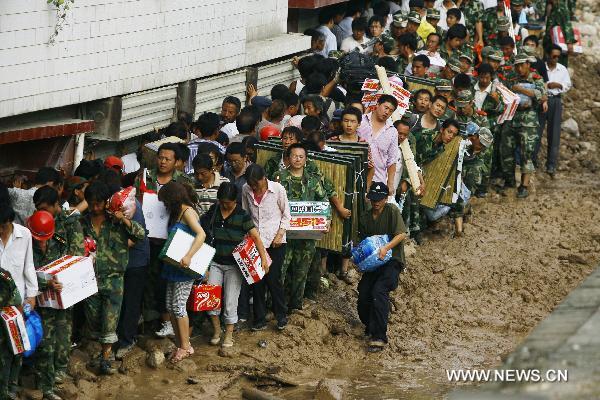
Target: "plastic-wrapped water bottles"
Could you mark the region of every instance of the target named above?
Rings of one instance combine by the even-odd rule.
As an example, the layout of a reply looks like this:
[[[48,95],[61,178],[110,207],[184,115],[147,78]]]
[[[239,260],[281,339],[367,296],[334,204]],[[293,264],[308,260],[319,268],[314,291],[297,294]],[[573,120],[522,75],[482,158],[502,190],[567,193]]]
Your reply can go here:
[[[379,249],[389,243],[389,235],[374,235],[365,239],[357,246],[352,249],[352,257],[354,264],[358,266],[359,271],[364,272],[373,271],[390,260],[392,255],[391,249],[387,252],[386,256],[383,260],[379,259]]]

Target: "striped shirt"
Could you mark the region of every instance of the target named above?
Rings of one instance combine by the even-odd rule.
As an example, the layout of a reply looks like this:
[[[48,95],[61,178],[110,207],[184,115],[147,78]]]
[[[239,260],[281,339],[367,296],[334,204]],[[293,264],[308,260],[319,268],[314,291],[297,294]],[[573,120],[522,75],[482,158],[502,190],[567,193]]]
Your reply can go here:
[[[237,265],[232,253],[235,247],[240,244],[249,231],[255,227],[251,217],[242,207],[236,206],[235,210],[224,220],[219,207],[216,203],[210,209],[203,217],[203,226],[209,226],[213,213],[216,212],[212,229],[214,237],[213,247],[217,250],[214,259],[215,263],[227,265]]]
[[[198,198],[197,206],[197,210],[201,216],[202,215],[207,212],[212,205],[217,203],[217,193],[221,183],[229,182],[229,179],[220,175],[219,172],[214,172],[214,181],[212,186],[208,188],[204,187],[201,182],[195,179],[195,188]]]

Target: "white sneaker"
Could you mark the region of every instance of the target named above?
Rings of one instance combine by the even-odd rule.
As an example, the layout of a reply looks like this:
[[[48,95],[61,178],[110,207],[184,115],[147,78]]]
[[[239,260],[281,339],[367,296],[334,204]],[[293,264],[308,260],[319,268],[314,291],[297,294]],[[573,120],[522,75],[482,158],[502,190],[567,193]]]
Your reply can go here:
[[[174,336],[174,331],[172,325],[170,321],[163,321],[162,324],[161,328],[159,331],[155,332],[156,336],[161,337]]]

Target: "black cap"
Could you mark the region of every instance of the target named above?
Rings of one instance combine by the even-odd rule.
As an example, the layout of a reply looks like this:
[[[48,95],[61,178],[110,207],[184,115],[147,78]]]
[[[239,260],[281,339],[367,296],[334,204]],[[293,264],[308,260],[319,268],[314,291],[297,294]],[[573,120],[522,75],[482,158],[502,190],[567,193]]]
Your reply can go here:
[[[389,194],[389,190],[386,184],[379,182],[373,182],[370,187],[367,196],[368,199],[374,201],[379,201],[387,198]]]

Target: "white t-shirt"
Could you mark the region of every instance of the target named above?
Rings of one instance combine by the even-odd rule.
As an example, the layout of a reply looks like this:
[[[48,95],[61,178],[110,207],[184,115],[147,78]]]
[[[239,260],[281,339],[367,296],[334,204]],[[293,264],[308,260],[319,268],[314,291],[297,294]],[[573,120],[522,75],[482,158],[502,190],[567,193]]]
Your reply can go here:
[[[368,50],[368,48],[364,48],[360,47],[361,45],[366,43],[369,41],[366,36],[363,36],[363,40],[359,42],[355,40],[353,36],[350,36],[342,41],[341,48],[342,51],[347,52],[353,51],[354,49],[358,47],[361,54]]]
[[[448,26],[446,22],[446,18],[447,12],[448,9],[444,7],[443,2],[445,1],[441,0],[437,0],[434,4],[434,8],[439,10],[440,12],[440,19],[438,25],[440,27],[445,31],[449,30],[448,29]],[[462,24],[466,26],[464,16],[461,11],[461,18],[459,22],[461,24]],[[458,8],[454,3],[452,4],[454,5],[449,8]],[[478,1],[480,0],[475,0]]]
[[[121,159],[124,165],[123,168],[123,173],[126,174],[137,171],[140,169],[140,165],[137,159],[137,157],[136,153],[130,153],[121,157]]]

